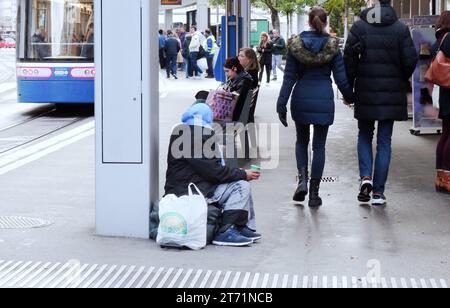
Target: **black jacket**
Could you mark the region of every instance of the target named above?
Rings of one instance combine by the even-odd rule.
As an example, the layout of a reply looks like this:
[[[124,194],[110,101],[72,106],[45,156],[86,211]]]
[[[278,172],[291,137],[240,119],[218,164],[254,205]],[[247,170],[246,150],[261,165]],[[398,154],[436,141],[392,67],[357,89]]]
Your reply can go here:
[[[345,49],[344,58],[350,85],[356,90],[355,118],[363,120],[385,120],[404,121],[408,119],[407,102],[408,81],[414,72],[418,60],[418,56],[408,27],[399,20],[393,8],[388,5],[381,5],[381,21],[369,22],[373,16],[372,7],[362,12],[361,19],[354,24],[349,35]]]
[[[259,61],[259,62],[261,66],[270,65],[271,67],[272,63],[273,47],[273,43],[269,41],[264,49],[263,46],[259,45],[257,49],[258,52],[260,56]]]
[[[253,89],[256,89],[259,85],[259,73],[258,69],[254,69],[256,70],[251,70],[247,71],[252,78],[253,79],[253,83],[252,85]]]
[[[175,37],[170,37],[166,39],[165,44],[165,51],[166,55],[171,56],[179,55],[178,54],[181,48],[180,43]]]
[[[246,100],[248,95],[249,91],[255,89],[254,81],[251,75],[248,72],[244,71],[239,73],[235,79],[229,80],[225,86],[225,89],[230,92],[238,92],[239,96],[234,113],[233,117],[233,121],[239,121]]]
[[[166,175],[165,195],[174,194],[179,197],[188,194],[188,185],[192,183],[196,184],[205,197],[209,198],[212,197],[218,185],[223,184],[246,180],[247,176],[244,170],[222,166],[220,158],[207,158],[208,153],[202,152],[201,158],[190,158],[195,156],[194,154],[196,149],[202,149],[206,148],[205,143],[212,152],[216,154],[216,144],[208,141],[215,137],[214,133],[211,129],[195,126],[190,126],[183,124],[179,124],[173,131],[170,142],[168,156],[168,167]],[[178,158],[174,157],[172,150],[173,146],[176,150],[180,150],[184,157]],[[184,144],[190,144],[188,148],[190,151],[185,152]],[[201,133],[203,138],[196,137],[197,132]],[[181,145],[179,141],[184,141]]]
[[[437,55],[436,54],[442,42],[442,45],[441,49],[448,58],[450,58],[450,29],[442,29],[437,31],[436,35],[437,41],[433,48],[433,55]],[[450,89],[442,88],[441,86],[440,93],[440,98],[439,102],[440,106],[440,113],[439,115],[441,119],[450,117]],[[446,33],[449,33],[443,43],[442,40]]]
[[[286,50],[286,42],[284,38],[280,36],[281,37],[275,38],[272,40],[273,46],[273,54],[276,55],[284,55]]]

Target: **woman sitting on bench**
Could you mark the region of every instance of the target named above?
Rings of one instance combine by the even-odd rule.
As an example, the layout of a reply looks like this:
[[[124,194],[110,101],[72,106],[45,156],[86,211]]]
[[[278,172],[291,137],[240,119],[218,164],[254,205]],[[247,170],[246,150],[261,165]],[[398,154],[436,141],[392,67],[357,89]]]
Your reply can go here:
[[[235,122],[239,121],[249,92],[255,88],[253,83],[253,79],[249,73],[245,71],[238,58],[230,58],[226,60],[224,65],[224,69],[227,76],[228,80],[224,88],[225,90],[239,94],[239,96],[234,113],[233,118]]]

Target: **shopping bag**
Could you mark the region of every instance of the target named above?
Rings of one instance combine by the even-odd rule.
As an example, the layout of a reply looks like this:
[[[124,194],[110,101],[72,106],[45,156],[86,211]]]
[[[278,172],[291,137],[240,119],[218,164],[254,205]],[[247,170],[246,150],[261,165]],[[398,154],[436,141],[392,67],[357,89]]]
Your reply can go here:
[[[195,250],[203,249],[207,243],[207,224],[208,208],[206,200],[195,184],[190,184],[188,188],[188,195],[180,197],[173,195],[168,195],[162,199],[159,205],[159,217],[160,221],[158,229],[157,242],[160,246],[175,247],[186,247]],[[192,188],[194,188],[198,194],[193,194]]]
[[[208,105],[212,108],[213,112],[214,120],[222,122],[228,122],[228,123],[233,121],[233,116],[236,106],[238,100],[238,96],[236,93],[232,93],[223,89],[219,89],[211,91],[206,101]]]

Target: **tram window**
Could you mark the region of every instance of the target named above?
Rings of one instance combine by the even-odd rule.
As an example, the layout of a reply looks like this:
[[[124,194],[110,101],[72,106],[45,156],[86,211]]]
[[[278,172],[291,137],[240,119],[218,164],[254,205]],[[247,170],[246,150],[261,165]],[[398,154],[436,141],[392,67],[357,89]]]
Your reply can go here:
[[[94,44],[93,11],[94,7],[93,0],[31,0],[26,8],[25,27],[19,27],[25,30],[26,34],[22,33],[21,38],[27,38],[24,46],[25,52],[20,54],[24,56],[24,60],[37,61],[57,61],[61,60],[66,61],[81,61],[92,62],[94,55]]]

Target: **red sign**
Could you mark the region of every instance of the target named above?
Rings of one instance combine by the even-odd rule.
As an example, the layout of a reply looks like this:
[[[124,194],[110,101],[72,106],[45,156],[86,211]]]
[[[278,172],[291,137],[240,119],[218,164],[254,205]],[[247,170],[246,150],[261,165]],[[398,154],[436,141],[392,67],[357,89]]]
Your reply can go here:
[[[161,0],[161,5],[182,5],[182,0]]]

